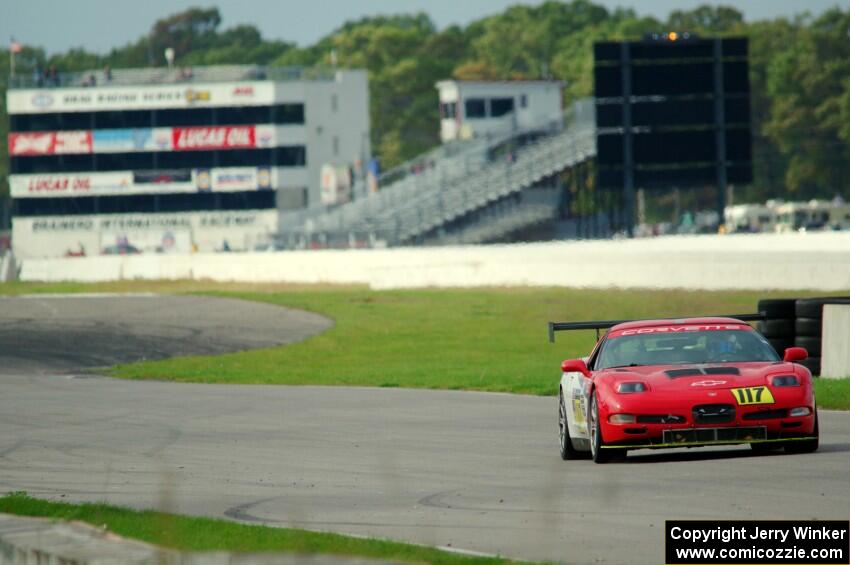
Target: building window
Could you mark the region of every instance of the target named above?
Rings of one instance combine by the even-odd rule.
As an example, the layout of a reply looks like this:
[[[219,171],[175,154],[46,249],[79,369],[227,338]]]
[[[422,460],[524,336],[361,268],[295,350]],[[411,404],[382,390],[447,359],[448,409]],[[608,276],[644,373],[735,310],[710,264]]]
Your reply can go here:
[[[301,167],[306,166],[306,148],[302,145],[297,146],[279,147],[274,150],[274,164],[280,166]]]
[[[525,109],[528,105],[528,98],[526,94],[522,94],[520,98],[520,107]]]
[[[13,206],[15,216],[76,215],[131,213],[186,212],[208,210],[246,210],[275,208],[276,190],[252,190],[236,192],[188,193],[168,194],[146,194],[118,196],[30,198],[15,199]]]
[[[332,145],[333,155],[336,157],[340,156],[339,155],[339,140],[338,136],[334,136],[332,140]]]
[[[272,123],[279,124],[305,124],[304,111],[304,104],[299,103],[297,104],[283,104],[272,107]]]
[[[468,119],[486,118],[485,99],[481,98],[471,98],[464,101],[465,117]]]
[[[306,150],[304,145],[280,147],[273,149],[232,149],[217,151],[178,151],[57,155],[25,157],[11,157],[10,162],[10,172],[14,174],[92,172],[138,170],[179,169],[252,166],[305,166]]]
[[[456,102],[447,102],[440,104],[440,114],[443,119],[452,119],[456,118],[457,108]]]
[[[490,101],[491,109],[491,117],[500,117],[512,112],[514,109],[514,102],[513,98],[494,98]]]

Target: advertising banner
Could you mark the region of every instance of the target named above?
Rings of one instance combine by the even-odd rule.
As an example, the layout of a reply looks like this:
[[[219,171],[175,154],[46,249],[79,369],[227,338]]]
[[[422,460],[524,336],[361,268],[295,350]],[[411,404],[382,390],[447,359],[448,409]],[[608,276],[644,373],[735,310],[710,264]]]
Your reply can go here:
[[[171,169],[84,173],[9,175],[11,197],[16,198],[157,194],[200,192],[231,192],[264,189],[272,189],[276,171],[268,167],[236,167],[230,168],[196,169]]]
[[[161,170],[150,170],[136,171],[132,172],[134,184],[167,184],[171,185],[178,184],[192,184],[193,180],[191,170],[187,169],[165,169]]]
[[[108,194],[121,193],[133,184],[133,175],[129,172],[109,172],[107,173],[50,174],[16,175],[9,175],[11,197],[15,198],[30,197],[90,196]]]
[[[254,126],[255,132],[255,146],[258,148],[268,148],[277,146],[277,135],[275,126],[265,124]]]
[[[70,131],[14,133],[8,134],[9,154],[13,156],[30,156],[62,154],[117,153],[181,150],[206,150],[275,147],[278,138],[274,125],[245,125],[241,126],[220,126],[173,128],[128,128]]]
[[[255,130],[253,125],[241,126],[179,127],[172,128],[172,148],[178,151],[193,150],[191,151],[241,148],[255,148]]]
[[[147,151],[167,151],[172,149],[171,128],[130,128],[128,129],[114,129],[96,130],[92,132],[92,148],[94,153],[113,153]]]
[[[235,82],[231,83],[193,84],[189,85],[169,84],[144,86],[81,88],[33,89],[15,89],[8,92],[8,110],[9,114],[86,111],[122,110],[216,106],[257,105],[271,105],[275,97],[273,82]]]
[[[345,203],[351,201],[351,191],[352,181],[350,172],[347,167],[341,167],[330,164],[325,164],[321,169],[320,173],[321,179],[320,187],[321,203],[328,205]]]
[[[229,191],[250,190],[258,188],[257,175],[257,168],[251,167],[245,168],[213,169],[211,173],[211,181],[212,189],[216,191]]]
[[[81,130],[78,131],[8,133],[8,142],[9,154],[15,156],[29,156],[63,154],[92,153],[92,135],[90,131]]]

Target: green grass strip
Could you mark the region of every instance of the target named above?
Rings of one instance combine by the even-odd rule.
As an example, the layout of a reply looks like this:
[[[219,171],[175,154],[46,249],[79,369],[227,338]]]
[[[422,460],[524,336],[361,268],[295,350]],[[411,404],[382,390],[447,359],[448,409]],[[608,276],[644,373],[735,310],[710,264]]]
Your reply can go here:
[[[548,343],[546,325],[548,321],[571,321],[755,312],[759,298],[811,296],[812,292],[788,292],[578,289],[536,287],[373,291],[363,287],[320,285],[261,285],[183,281],[121,282],[91,285],[75,283],[16,283],[0,286],[0,294],[75,292],[130,292],[203,293],[259,301],[317,312],[335,320],[334,328],[298,344],[217,356],[195,356],[117,366],[109,372],[115,377],[211,383],[369,386],[476,390],[545,395],[555,394],[561,360],[587,355],[595,341],[594,331],[558,333],[555,344]],[[850,380],[816,380],[819,407],[850,410]]]
[[[819,378],[815,380],[815,391],[817,404],[819,408],[842,410],[850,410],[850,378],[837,379],[823,378]]]
[[[467,565],[492,565],[517,563],[503,558],[476,557],[466,556],[431,548],[391,541],[359,538],[336,534],[313,532],[305,530],[241,524],[224,520],[179,515],[153,511],[141,511],[102,504],[76,504],[51,502],[31,497],[20,491],[0,497],[0,512],[24,516],[43,517],[58,520],[72,520],[85,522],[125,537],[140,540],[164,547],[193,552],[219,551],[240,552],[282,552],[300,554],[329,554],[391,560],[414,564]]]

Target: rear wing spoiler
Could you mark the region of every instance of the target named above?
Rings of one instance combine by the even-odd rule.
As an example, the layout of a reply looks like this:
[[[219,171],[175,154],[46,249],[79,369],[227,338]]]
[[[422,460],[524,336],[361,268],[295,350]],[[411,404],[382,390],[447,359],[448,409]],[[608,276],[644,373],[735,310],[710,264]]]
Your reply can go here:
[[[592,329],[596,330],[597,340],[599,339],[599,330],[604,329],[608,329],[616,325],[623,323],[635,321],[641,321],[668,320],[672,318],[659,318],[655,319],[625,320],[590,321],[578,322],[548,322],[548,329],[549,341],[555,343],[555,332],[561,331],[584,330]],[[699,316],[702,317],[716,317],[731,318],[745,322],[765,320],[766,315],[763,311],[758,313],[715,316]],[[683,318],[676,318],[677,320]]]

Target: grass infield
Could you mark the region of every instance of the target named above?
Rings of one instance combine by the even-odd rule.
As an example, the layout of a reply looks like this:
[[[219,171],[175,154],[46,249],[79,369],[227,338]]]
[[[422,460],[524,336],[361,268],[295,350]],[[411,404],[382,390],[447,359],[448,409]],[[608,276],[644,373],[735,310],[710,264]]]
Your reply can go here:
[[[571,321],[605,319],[673,317],[754,312],[759,298],[812,295],[808,293],[770,293],[745,291],[621,290],[606,289],[522,288],[445,289],[374,291],[361,287],[298,285],[259,285],[182,282],[126,282],[94,285],[72,284],[26,284],[0,285],[0,293],[65,292],[130,292],[203,293],[254,300],[313,311],[334,319],[334,327],[322,334],[293,345],[214,356],[185,357],[117,366],[108,373],[121,378],[213,383],[373,386],[479,390],[544,395],[555,394],[561,360],[586,355],[596,339],[593,331],[559,333],[554,344],[548,343],[546,325],[549,320]],[[850,409],[850,380],[817,379],[818,404],[823,408]]]
[[[331,554],[390,560],[416,564],[477,565],[494,565],[516,563],[508,559],[464,556],[432,548],[391,541],[359,538],[329,533],[320,533],[297,529],[241,524],[223,520],[185,516],[153,511],[140,511],[102,504],[75,504],[51,502],[31,497],[20,491],[0,497],[0,512],[25,516],[44,517],[53,519],[82,521],[125,537],[140,540],[168,548],[195,552],[218,551],[245,552],[282,552],[300,554]]]

